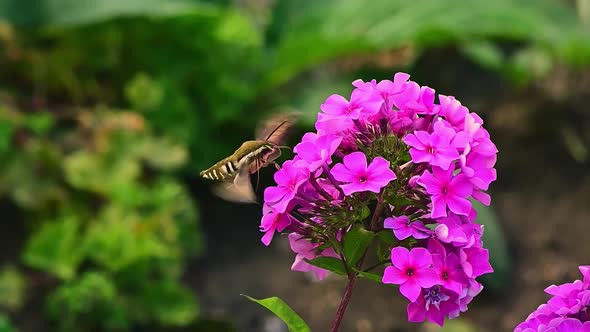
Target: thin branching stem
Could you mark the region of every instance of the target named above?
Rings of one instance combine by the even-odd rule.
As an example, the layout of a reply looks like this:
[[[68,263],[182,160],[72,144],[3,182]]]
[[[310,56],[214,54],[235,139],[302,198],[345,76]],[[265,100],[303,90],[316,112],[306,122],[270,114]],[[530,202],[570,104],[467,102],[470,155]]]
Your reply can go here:
[[[358,279],[358,272],[349,272],[348,275],[348,281],[344,293],[342,297],[341,302],[337,310],[335,319],[334,320],[330,332],[338,332],[340,325],[349,302],[352,295],[352,291],[355,284]],[[370,230],[374,230],[377,229],[377,224],[379,219],[383,212],[384,207],[383,200],[383,196],[382,194],[378,196],[378,201],[371,219],[370,226]],[[356,270],[361,270],[361,268],[367,253],[366,249],[364,253],[356,265]],[[348,272],[349,271],[351,270],[347,268]]]

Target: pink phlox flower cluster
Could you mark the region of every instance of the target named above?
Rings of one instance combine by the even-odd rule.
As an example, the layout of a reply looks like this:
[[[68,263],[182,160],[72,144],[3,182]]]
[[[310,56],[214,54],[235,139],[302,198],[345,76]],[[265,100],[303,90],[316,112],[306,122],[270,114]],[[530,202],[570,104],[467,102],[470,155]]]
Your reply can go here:
[[[467,310],[467,305],[483,288],[476,278],[492,271],[487,250],[482,247],[483,227],[475,222],[477,215],[472,205],[474,199],[488,206],[491,197],[485,192],[496,178],[495,166],[497,150],[478,115],[470,111],[452,96],[437,95],[434,89],[410,81],[407,73],[396,73],[392,80],[354,81],[351,96],[330,95],[322,105],[315,124],[316,132],[304,134],[301,142],[294,147],[294,158],[285,162],[274,177],[276,185],[265,189],[262,224],[263,244],[269,245],[275,232],[289,233],[291,248],[297,254],[292,270],[313,272],[320,279],[328,272],[308,263],[318,256],[341,258],[331,245],[355,225],[362,225],[372,232],[392,231],[396,243],[389,244],[391,265],[384,270],[383,282],[399,285],[401,294],[408,299],[408,319],[414,322],[428,320],[442,325],[445,318],[453,318]],[[384,205],[383,214],[371,219],[369,209],[377,204]]]
[[[525,321],[516,326],[514,332],[590,332],[590,266],[580,266],[579,268],[584,280],[576,280],[571,283],[567,283],[560,285],[552,285],[546,288],[545,292],[552,296],[547,303],[540,306],[533,312],[529,315]]]

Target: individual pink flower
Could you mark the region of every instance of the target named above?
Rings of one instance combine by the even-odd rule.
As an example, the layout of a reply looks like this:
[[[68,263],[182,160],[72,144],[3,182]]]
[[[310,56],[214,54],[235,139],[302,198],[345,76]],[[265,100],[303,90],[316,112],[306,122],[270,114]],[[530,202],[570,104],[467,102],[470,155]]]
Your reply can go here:
[[[389,168],[390,162],[380,157],[375,157],[367,167],[367,158],[363,152],[355,152],[347,155],[343,159],[343,164],[337,164],[332,168],[331,173],[335,179],[346,184],[340,185],[345,195],[350,195],[357,192],[369,191],[377,193],[392,180],[396,179],[394,172]]]
[[[389,217],[384,220],[384,228],[393,229],[393,232],[397,239],[403,240],[411,236],[416,239],[424,239],[430,237],[431,230],[427,229],[421,221],[417,221],[411,222],[408,216],[401,216],[399,217]]]
[[[435,90],[426,86],[420,87],[420,92],[417,100],[413,101],[408,101],[404,106],[405,109],[412,109],[415,113],[420,114],[435,114],[437,110],[434,103],[435,97]]]
[[[466,275],[471,278],[475,278],[480,276],[484,274],[492,273],[493,269],[489,261],[489,253],[487,249],[480,248],[474,247],[468,248],[462,248],[460,251],[460,263],[463,270]]]
[[[392,97],[403,92],[406,87],[406,83],[409,79],[410,75],[403,73],[395,73],[393,81],[389,80],[383,80],[378,83],[374,80],[369,82],[365,82],[361,80],[355,80],[352,84],[357,88],[364,91],[371,92],[375,90],[380,94],[384,101],[384,107],[380,108],[382,110],[386,109],[387,110],[391,109],[392,103]]]
[[[469,215],[472,206],[471,203],[467,198],[473,193],[473,188],[467,177],[460,173],[453,177],[453,169],[444,170],[437,167],[432,167],[432,173],[426,170],[417,182],[417,183],[424,187],[431,196],[432,204],[432,218],[447,217],[447,207],[453,212],[460,215]]]
[[[278,186],[273,186],[266,188],[264,195],[264,199],[267,204],[274,208],[277,212],[282,213],[286,211],[288,205],[295,196],[300,185],[304,183],[309,177],[309,169],[294,167],[294,161],[286,161],[283,165],[281,169],[274,174],[274,178]]]
[[[442,242],[446,243],[465,244],[469,241],[465,232],[461,217],[452,213],[448,213],[447,217],[442,218],[438,220],[438,224],[434,230],[435,237]]]
[[[330,271],[311,265],[304,260],[311,260],[319,256],[334,257],[339,257],[332,248],[325,249],[319,255],[315,252],[319,244],[313,244],[308,240],[303,238],[300,234],[294,233],[290,233],[288,237],[291,250],[297,254],[294,262],[290,270],[302,272],[312,272],[318,280],[322,280]]]
[[[319,107],[328,119],[332,118],[348,118],[354,120],[359,119],[362,112],[364,116],[372,115],[378,113],[383,103],[383,99],[377,90],[371,89],[355,89],[351,95],[350,102],[340,95],[334,94],[328,97],[324,103]]]
[[[440,286],[437,285],[430,288],[423,289],[419,297],[407,306],[408,321],[413,322],[422,322],[427,320],[443,327],[444,320],[449,314],[458,310],[459,306],[456,300],[457,296],[445,290]]]
[[[303,141],[294,147],[293,151],[299,156],[300,160],[295,163],[295,166],[303,165],[308,168],[310,172],[313,172],[323,165],[332,163],[331,157],[339,146],[343,138],[332,134],[320,136],[314,133],[308,133],[304,135]]]
[[[460,269],[459,258],[454,254],[452,253],[445,256],[444,254],[436,254],[432,255],[434,269],[439,279],[437,283],[443,287],[453,292],[458,295],[460,295],[465,284],[467,284],[467,279],[464,272]]]
[[[272,240],[274,235],[275,231],[282,232],[286,227],[290,225],[292,221],[292,217],[287,213],[279,213],[267,205],[263,205],[263,216],[261,221],[260,230],[265,233],[261,240],[264,245],[268,246]]]
[[[431,268],[432,262],[432,258],[430,252],[424,248],[414,248],[410,251],[404,247],[396,247],[391,250],[391,256],[392,266],[387,267],[384,272],[382,279],[383,283],[390,283],[400,285],[400,292],[412,302],[416,301],[420,293],[422,288],[428,288],[434,286],[437,282],[437,277],[435,273]]]
[[[484,156],[475,152],[470,152],[469,154],[460,156],[460,164],[462,172],[466,175],[474,186],[479,189],[487,190],[491,182],[495,181],[497,176],[496,174],[496,170],[493,168],[496,162],[496,155]]]
[[[459,131],[464,129],[465,118],[469,111],[466,107],[461,104],[455,97],[442,95],[439,94],[439,99],[440,103],[438,113],[439,116],[442,116],[452,125]]]
[[[434,130],[431,134],[425,131],[417,131],[404,137],[404,142],[411,147],[409,151],[414,163],[419,163],[426,162],[433,166],[437,166],[443,169],[448,169],[453,161],[459,159],[459,155],[458,148],[464,148],[468,142],[468,136],[461,132],[457,133],[452,128],[446,127],[442,121],[437,121],[434,125]]]

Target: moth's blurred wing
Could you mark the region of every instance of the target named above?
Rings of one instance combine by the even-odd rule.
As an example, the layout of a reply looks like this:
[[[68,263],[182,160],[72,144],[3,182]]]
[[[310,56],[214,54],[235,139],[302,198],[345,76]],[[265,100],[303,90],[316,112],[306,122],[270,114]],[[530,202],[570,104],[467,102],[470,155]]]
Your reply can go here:
[[[213,193],[219,197],[225,200],[238,203],[256,203],[256,196],[249,177],[248,167],[243,167],[234,179],[233,183],[223,182],[215,183],[212,188]]]
[[[282,113],[276,114],[261,123],[256,132],[256,139],[270,142],[276,145],[282,145],[286,141],[288,132],[300,117],[301,113],[297,112],[291,112],[287,113]]]

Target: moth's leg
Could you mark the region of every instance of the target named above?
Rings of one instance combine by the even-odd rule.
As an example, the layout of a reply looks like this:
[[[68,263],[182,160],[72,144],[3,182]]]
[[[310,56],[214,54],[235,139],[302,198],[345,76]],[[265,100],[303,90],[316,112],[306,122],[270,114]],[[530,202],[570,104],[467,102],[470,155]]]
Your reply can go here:
[[[256,184],[255,189],[257,192],[259,185],[260,175],[259,170],[260,172],[260,167],[258,167],[260,162],[257,158],[256,163],[257,167],[256,176],[257,174],[256,180]]]

